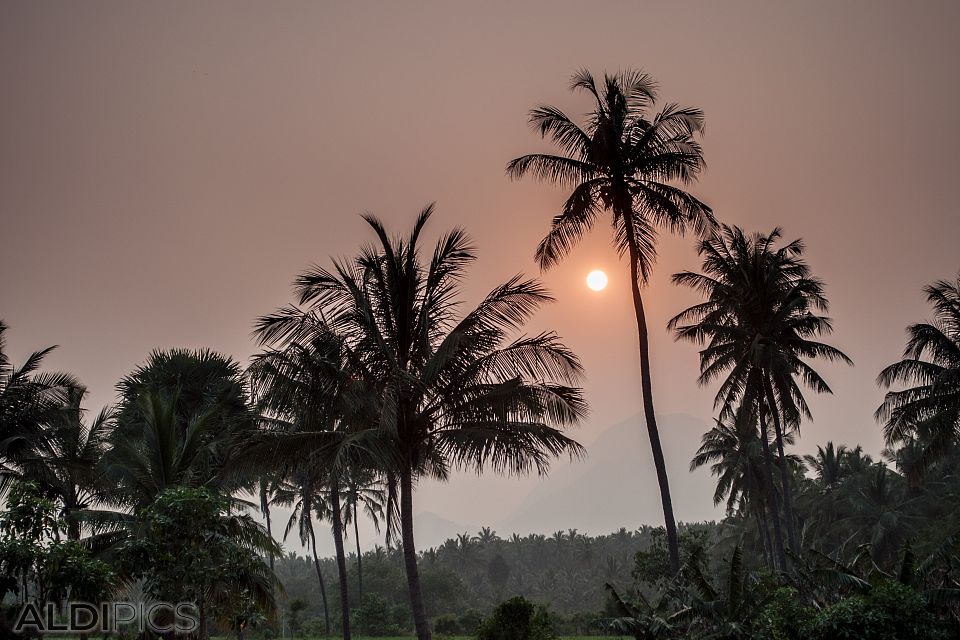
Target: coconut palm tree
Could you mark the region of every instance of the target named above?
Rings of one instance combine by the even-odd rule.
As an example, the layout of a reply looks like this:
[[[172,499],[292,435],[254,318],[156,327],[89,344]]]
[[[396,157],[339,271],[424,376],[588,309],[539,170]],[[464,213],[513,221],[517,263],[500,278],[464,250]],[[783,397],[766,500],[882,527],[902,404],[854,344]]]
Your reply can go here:
[[[9,465],[16,462],[19,456],[30,451],[33,444],[40,440],[45,424],[55,419],[58,413],[67,401],[72,389],[80,387],[79,382],[69,374],[40,372],[42,361],[57,347],[50,347],[34,352],[19,367],[12,364],[6,354],[6,337],[7,325],[0,320],[0,479],[6,480],[13,471]]]
[[[911,325],[908,329],[909,340],[904,352],[902,360],[885,368],[878,377],[878,384],[889,388],[897,384],[911,385],[901,391],[889,391],[875,416],[884,423],[884,434],[888,445],[905,444],[916,438],[921,444],[922,450],[914,467],[916,476],[956,446],[960,432],[960,275],[956,282],[938,281],[925,288],[927,299],[934,309],[934,319],[930,322]]]
[[[325,635],[330,636],[330,620],[326,587],[316,546],[316,536],[314,526],[314,515],[323,520],[326,512],[326,505],[318,491],[311,473],[300,470],[291,473],[289,479],[275,488],[271,504],[286,507],[292,507],[291,513],[284,530],[283,541],[296,526],[301,544],[310,547],[319,584],[324,614]]]
[[[814,473],[818,486],[823,489],[832,489],[837,487],[845,477],[846,466],[845,459],[850,452],[845,445],[835,446],[832,441],[823,446],[818,446],[816,455],[805,455],[804,459],[808,468]]]
[[[374,526],[376,532],[380,534],[380,523],[384,516],[385,498],[386,493],[382,482],[375,474],[368,470],[356,470],[348,475],[342,491],[344,506],[343,522],[346,527],[353,526],[357,558],[358,592],[358,600],[362,605],[363,599],[363,582],[362,553],[359,536],[359,514],[361,509]]]
[[[620,255],[628,255],[634,308],[638,330],[643,408],[661,495],[672,570],[677,573],[680,567],[679,545],[662,448],[654,409],[646,316],[641,294],[654,266],[658,233],[663,229],[680,234],[690,229],[703,234],[716,223],[709,207],[682,188],[695,181],[705,166],[701,147],[695,138],[704,131],[704,115],[701,110],[668,104],[654,114],[658,87],[647,74],[630,71],[605,76],[601,86],[586,69],[572,76],[571,90],[587,92],[596,103],[583,128],[553,106],[540,106],[530,111],[530,124],[558,147],[560,154],[530,154],[514,159],[507,166],[507,174],[515,180],[527,175],[572,189],[560,213],[553,219],[550,231],[537,248],[536,259],[543,270],[557,264],[592,226],[604,210],[612,215],[615,245]]]
[[[786,528],[791,550],[798,550],[792,503],[791,477],[784,449],[785,426],[798,426],[801,416],[811,417],[799,383],[804,383],[818,393],[832,393],[827,383],[805,360],[816,358],[850,363],[849,358],[837,349],[814,339],[833,330],[829,318],[817,314],[828,309],[822,283],[811,275],[809,267],[802,258],[803,244],[799,239],[776,248],[781,233],[778,228],[766,235],[757,233],[749,236],[740,228],[723,225],[719,232],[701,242],[697,251],[703,258],[703,273],[684,272],[674,275],[674,282],[697,289],[707,297],[706,301],[684,310],[668,322],[677,337],[707,346],[700,352],[700,384],[706,384],[727,372],[716,397],[716,404],[728,412],[747,403],[757,403],[761,429],[761,443],[765,445],[767,416],[773,424],[777,449]],[[774,515],[775,533],[779,515]]]
[[[282,349],[269,349],[256,357],[250,368],[251,377],[265,415],[261,418],[273,428],[262,434],[239,456],[240,464],[269,473],[283,473],[292,466],[309,478],[309,484],[325,503],[324,513],[330,522],[335,544],[340,592],[343,637],[347,640],[351,637],[349,590],[344,543],[344,507],[341,503],[341,493],[345,480],[351,472],[369,468],[369,451],[352,447],[349,426],[361,424],[364,417],[357,412],[371,403],[350,396],[352,383],[349,379],[341,340],[329,332],[321,333],[312,340],[285,344]]]
[[[80,512],[95,503],[101,495],[101,461],[107,446],[107,438],[113,426],[114,414],[111,407],[103,408],[89,424],[84,424],[84,410],[81,405],[88,391],[80,386],[67,391],[67,404],[60,409],[45,426],[44,437],[37,440],[31,449],[18,464],[20,478],[35,483],[43,494],[57,502],[66,521],[68,539],[79,540],[81,532]]]
[[[770,535],[767,511],[777,512],[771,508],[771,497],[763,446],[761,442],[753,412],[749,410],[740,410],[735,415],[716,419],[715,426],[703,436],[702,443],[690,465],[691,470],[710,464],[712,474],[718,477],[714,498],[715,505],[725,501],[728,516],[738,513],[755,519],[761,543],[769,563],[773,557],[774,550]],[[791,464],[796,465],[800,464],[799,458],[791,457]],[[787,434],[786,443],[793,444],[792,434]]]
[[[365,388],[364,397],[376,399],[375,429],[357,428],[347,438],[369,438],[367,449],[375,449],[391,495],[398,495],[403,556],[417,635],[423,640],[431,637],[421,590],[414,535],[413,501],[415,484],[422,478],[446,479],[452,468],[490,469],[508,473],[547,472],[552,459],[561,454],[580,455],[581,447],[561,431],[563,427],[580,421],[587,409],[580,389],[574,386],[583,372],[577,358],[551,333],[511,339],[538,306],[552,299],[538,283],[516,277],[495,289],[471,312],[457,318],[459,284],[475,255],[466,234],[459,228],[441,237],[428,262],[420,254],[420,235],[433,210],[424,208],[407,238],[391,238],[380,221],[370,215],[364,217],[376,234],[377,244],[367,247],[353,262],[337,262],[332,272],[317,266],[297,279],[296,289],[306,313],[298,309],[283,310],[260,321],[258,331],[262,340],[304,342],[334,334],[340,341],[334,357],[351,381]]]

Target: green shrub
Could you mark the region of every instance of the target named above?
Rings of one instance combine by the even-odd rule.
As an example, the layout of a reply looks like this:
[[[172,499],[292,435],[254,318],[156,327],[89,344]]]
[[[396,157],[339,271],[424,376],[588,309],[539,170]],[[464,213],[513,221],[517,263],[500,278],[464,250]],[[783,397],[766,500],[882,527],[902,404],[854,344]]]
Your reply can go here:
[[[517,596],[498,605],[489,617],[481,625],[478,631],[478,640],[549,640],[555,637],[550,621],[549,615],[544,607],[535,605],[521,596]]]
[[[764,609],[762,623],[768,637],[772,640],[805,640],[806,629],[816,612],[812,607],[805,603],[795,589],[788,587],[782,587],[774,591],[770,601]]]
[[[875,586],[868,594],[849,597],[823,610],[809,623],[805,637],[811,640],[937,640],[946,637],[936,620],[926,609],[924,600],[918,593],[906,586],[894,581],[887,580]]]

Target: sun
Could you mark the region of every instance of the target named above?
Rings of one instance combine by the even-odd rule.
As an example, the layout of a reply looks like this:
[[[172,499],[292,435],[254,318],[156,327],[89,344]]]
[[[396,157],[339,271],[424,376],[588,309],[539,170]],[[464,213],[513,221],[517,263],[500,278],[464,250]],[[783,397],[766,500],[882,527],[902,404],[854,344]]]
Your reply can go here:
[[[608,281],[607,275],[602,270],[594,270],[589,273],[586,278],[586,282],[589,288],[594,291],[600,291],[607,287]]]

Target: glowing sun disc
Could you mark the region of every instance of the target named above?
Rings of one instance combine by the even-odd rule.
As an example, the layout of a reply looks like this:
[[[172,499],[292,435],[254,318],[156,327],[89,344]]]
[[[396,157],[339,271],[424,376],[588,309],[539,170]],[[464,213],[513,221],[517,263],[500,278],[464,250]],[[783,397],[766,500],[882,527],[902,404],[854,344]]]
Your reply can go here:
[[[608,285],[608,277],[602,270],[594,270],[589,273],[586,278],[586,282],[589,288],[594,291],[601,291]]]

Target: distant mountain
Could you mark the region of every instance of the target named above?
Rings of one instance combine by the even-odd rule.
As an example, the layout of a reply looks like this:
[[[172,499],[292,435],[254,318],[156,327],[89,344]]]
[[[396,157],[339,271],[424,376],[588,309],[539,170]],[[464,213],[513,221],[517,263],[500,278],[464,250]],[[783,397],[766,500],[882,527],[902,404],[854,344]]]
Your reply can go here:
[[[417,550],[424,550],[440,545],[448,539],[455,538],[458,534],[469,533],[473,536],[480,530],[479,526],[460,524],[444,518],[430,511],[423,511],[415,515],[415,538]]]
[[[588,454],[586,461],[569,464],[558,464],[513,513],[497,525],[498,532],[545,533],[574,528],[593,535],[608,533],[622,527],[633,529],[643,524],[660,525],[663,519],[658,486],[644,420],[638,414],[607,429],[592,443],[586,446]],[[707,427],[703,422],[685,414],[660,415],[658,423],[670,481],[675,515],[679,521],[697,521],[722,517],[722,508],[715,508],[712,503],[714,484],[707,467],[690,473],[689,464]]]

